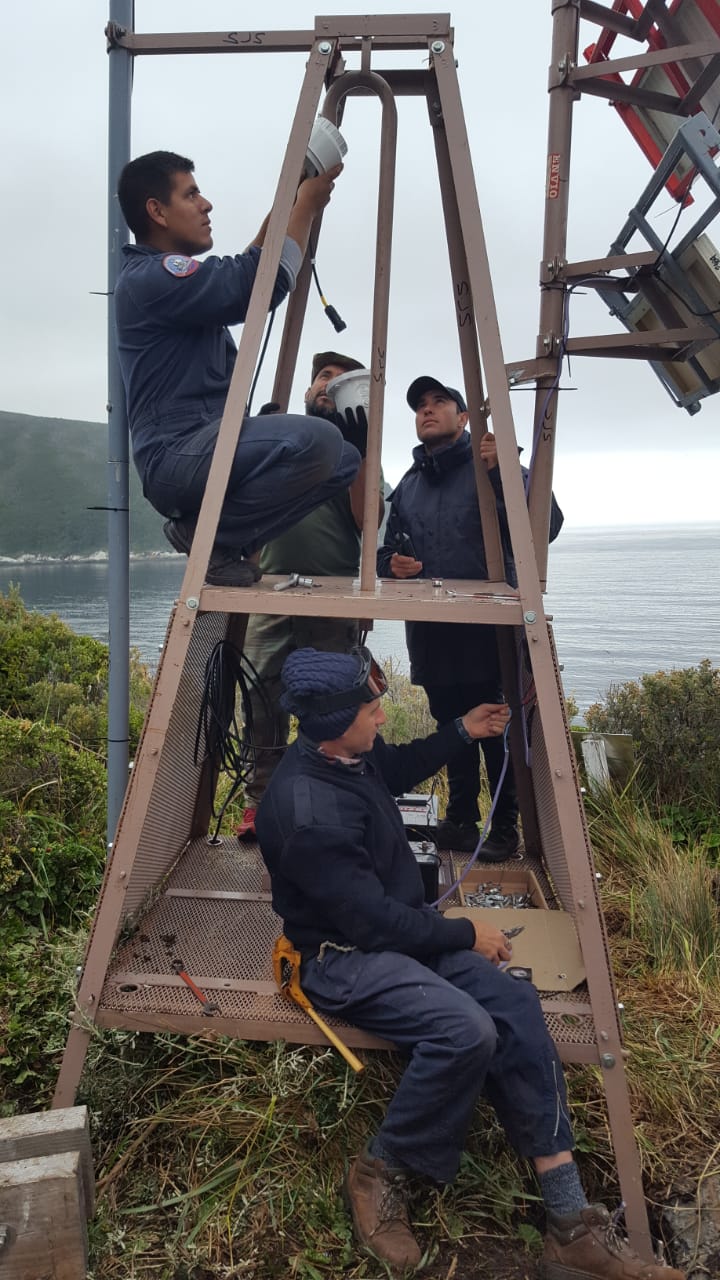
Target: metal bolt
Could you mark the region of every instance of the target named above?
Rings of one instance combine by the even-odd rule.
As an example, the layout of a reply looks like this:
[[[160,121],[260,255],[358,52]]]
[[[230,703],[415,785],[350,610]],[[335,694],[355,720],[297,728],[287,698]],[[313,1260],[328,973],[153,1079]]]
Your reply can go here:
[[[199,605],[199,601],[197,597],[192,596],[187,598],[186,602],[186,607],[191,610],[196,610]]]
[[[440,40],[435,40],[431,45],[431,51],[435,54],[441,54],[445,49],[445,43]]]
[[[601,1055],[601,1064],[603,1068],[610,1069],[614,1067],[616,1062],[615,1056],[610,1053],[605,1053]]]
[[[332,49],[332,45],[328,40],[324,40],[319,43],[318,48],[318,52],[324,55],[329,55]]]
[[[554,773],[556,777],[561,778],[563,775],[563,771],[560,769],[555,769]]]
[[[524,613],[524,621],[530,625],[536,621],[536,612],[532,610],[529,610]]]
[[[122,871],[119,873],[119,877],[121,880],[126,878],[127,877],[127,873],[126,871]]]

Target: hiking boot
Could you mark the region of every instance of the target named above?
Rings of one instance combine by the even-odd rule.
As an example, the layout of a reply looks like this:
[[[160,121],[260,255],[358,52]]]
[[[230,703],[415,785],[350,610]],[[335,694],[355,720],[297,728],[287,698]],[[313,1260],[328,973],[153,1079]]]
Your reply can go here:
[[[487,838],[480,849],[479,861],[498,862],[514,857],[519,847],[519,834],[516,823],[512,821],[508,823],[493,824]]]
[[[406,1200],[406,1174],[364,1151],[352,1162],[345,1179],[344,1196],[351,1213],[356,1236],[363,1250],[388,1265],[399,1276],[416,1270],[423,1256],[410,1228]]]
[[[647,1280],[685,1280],[684,1272],[656,1263],[646,1263],[637,1255],[628,1242],[619,1232],[607,1209],[601,1205],[590,1205],[574,1214],[560,1217],[548,1210],[543,1263],[543,1273],[547,1280]]]
[[[235,587],[250,587],[262,577],[258,564],[214,546],[211,554],[205,580],[209,585]],[[197,522],[187,519],[172,519],[165,522],[163,532],[174,549],[189,556]]]
[[[471,853],[475,851],[479,838],[478,826],[474,823],[456,823],[449,819],[443,819],[437,826],[433,834],[433,838],[439,849]]]

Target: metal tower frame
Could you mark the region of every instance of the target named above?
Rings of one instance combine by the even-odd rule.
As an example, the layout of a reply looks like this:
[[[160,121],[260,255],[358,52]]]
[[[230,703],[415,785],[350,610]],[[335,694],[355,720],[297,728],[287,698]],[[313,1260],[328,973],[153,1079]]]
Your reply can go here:
[[[534,360],[506,365],[498,328],[488,259],[456,72],[449,14],[318,17],[313,30],[137,35],[128,21],[131,0],[113,0],[124,8],[125,20],[108,26],[112,54],[126,69],[136,55],[182,53],[305,53],[308,59],[191,554],[170,623],[142,736],[95,914],[55,1100],[62,1107],[74,1099],[93,1026],[198,1033],[209,1030],[245,1038],[320,1043],[320,1032],[277,994],[270,969],[271,945],[278,930],[256,848],[208,841],[211,775],[192,758],[206,662],[215,643],[228,635],[241,644],[250,612],[487,623],[497,627],[505,693],[514,710],[511,745],[522,814],[527,866],[537,872],[554,906],[573,916],[587,975],[587,985],[571,992],[541,992],[546,1019],[563,1061],[593,1063],[601,1072],[630,1238],[641,1255],[652,1256],[610,959],[552,634],[543,606],[559,371],[565,351],[627,355],[622,338],[573,340],[564,333],[563,295],[575,275],[588,275],[589,264],[567,264],[565,256],[572,106],[591,69],[576,69],[579,16],[612,25],[615,13],[587,0],[554,0],[546,212],[538,350]],[[259,349],[295,188],[323,89],[322,113],[334,121],[352,98],[377,95],[382,105],[366,493],[360,579],[323,578],[321,590],[276,594],[272,576],[247,590],[208,587],[204,579]],[[375,582],[375,536],[385,379],[396,138],[396,95],[425,98],[436,151],[466,396],[469,406],[479,504],[491,581],[454,583],[452,592],[420,580]],[[523,489],[508,384],[535,380],[539,431],[534,452],[529,502]],[[272,399],[287,407],[310,283],[307,256],[287,313]],[[494,498],[477,444],[492,421],[519,588],[505,580]],[[428,70],[372,70],[373,52],[412,49],[428,54]],[[219,1007],[210,1025],[202,1007],[172,967],[177,956]],[[358,1029],[346,1026],[342,1035],[354,1047],[383,1047]],[[532,679],[537,693],[532,722],[523,724],[525,690]],[[360,54],[360,71],[347,71],[343,51]],[[660,340],[675,353],[688,344],[674,334]],[[603,259],[605,280],[618,261]]]

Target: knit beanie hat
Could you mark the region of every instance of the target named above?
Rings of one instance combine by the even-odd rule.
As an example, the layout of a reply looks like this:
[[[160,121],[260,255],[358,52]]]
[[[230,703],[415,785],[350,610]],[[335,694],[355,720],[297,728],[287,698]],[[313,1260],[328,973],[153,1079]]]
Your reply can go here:
[[[360,659],[357,654],[322,652],[312,648],[303,648],[290,653],[283,664],[282,677],[284,688],[280,703],[286,711],[297,716],[302,732],[314,742],[331,741],[341,737],[354,721],[360,707],[359,701],[342,708],[318,714],[307,707],[306,700],[314,695],[321,696],[351,691],[360,673]]]

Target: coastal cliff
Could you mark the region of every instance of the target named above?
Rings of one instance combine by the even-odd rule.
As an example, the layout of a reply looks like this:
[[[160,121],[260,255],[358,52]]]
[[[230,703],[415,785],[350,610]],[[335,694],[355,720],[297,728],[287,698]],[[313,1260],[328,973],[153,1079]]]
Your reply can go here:
[[[101,559],[107,555],[106,479],[107,475],[107,428],[105,424],[43,417],[0,411],[0,560]],[[143,498],[139,480],[131,461],[130,468],[130,542],[132,555],[144,555],[170,551],[162,531],[162,519]]]

